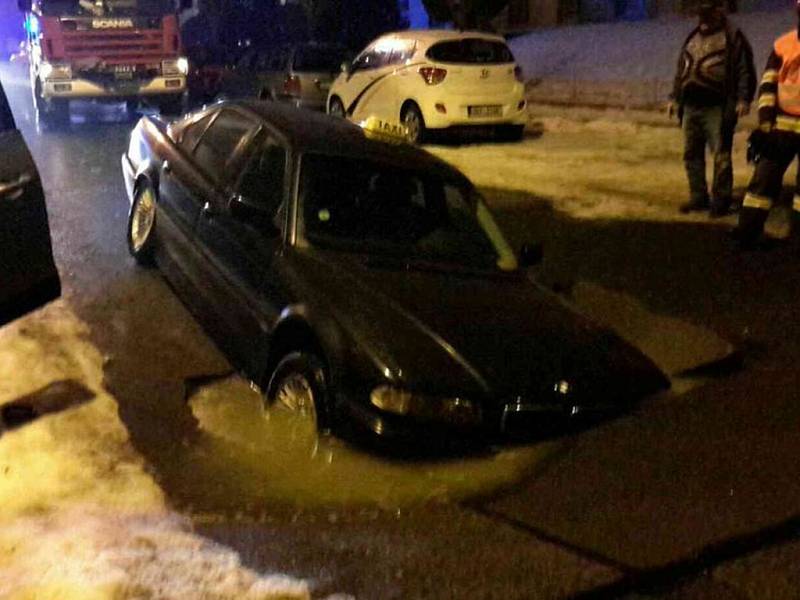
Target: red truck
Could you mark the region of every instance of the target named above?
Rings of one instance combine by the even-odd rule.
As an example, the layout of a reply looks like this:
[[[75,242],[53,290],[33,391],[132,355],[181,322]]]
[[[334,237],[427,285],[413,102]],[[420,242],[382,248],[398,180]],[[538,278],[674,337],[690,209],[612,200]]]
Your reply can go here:
[[[24,12],[33,99],[39,121],[47,125],[69,120],[69,100],[84,99],[118,102],[126,101],[130,108],[142,100],[159,108],[162,112],[174,114],[181,111],[184,104],[189,63],[183,55],[178,21],[177,10],[190,7],[191,0],[134,0],[18,0],[18,7]]]

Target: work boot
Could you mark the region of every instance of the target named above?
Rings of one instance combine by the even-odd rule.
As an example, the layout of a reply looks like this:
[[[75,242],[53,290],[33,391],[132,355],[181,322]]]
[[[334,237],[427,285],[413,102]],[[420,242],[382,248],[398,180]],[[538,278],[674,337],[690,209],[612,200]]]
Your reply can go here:
[[[679,212],[682,214],[687,214],[691,212],[703,211],[709,209],[709,201],[707,200],[700,201],[694,200],[690,200],[689,202],[682,204],[679,208]]]

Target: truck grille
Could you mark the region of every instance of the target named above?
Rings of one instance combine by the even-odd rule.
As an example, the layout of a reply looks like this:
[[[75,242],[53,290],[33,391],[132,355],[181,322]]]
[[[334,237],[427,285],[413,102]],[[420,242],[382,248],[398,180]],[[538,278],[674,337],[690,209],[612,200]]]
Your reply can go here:
[[[109,64],[122,63],[138,63],[159,62],[164,55],[163,38],[161,30],[128,30],[126,31],[89,31],[63,32],[65,54],[68,59],[77,59],[86,58],[99,59]]]

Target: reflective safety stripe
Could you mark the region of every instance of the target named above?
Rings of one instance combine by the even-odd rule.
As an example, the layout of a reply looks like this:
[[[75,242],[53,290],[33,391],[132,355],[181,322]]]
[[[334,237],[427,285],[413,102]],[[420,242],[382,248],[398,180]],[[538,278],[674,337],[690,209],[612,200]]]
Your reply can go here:
[[[799,212],[800,212],[800,195],[795,195],[793,199],[793,210]]]
[[[764,210],[769,210],[772,204],[772,200],[765,196],[761,196],[748,192],[743,199],[743,207]]]
[[[791,132],[800,133],[800,119],[795,118],[787,116],[778,116],[776,119],[775,128],[779,130]]]
[[[776,102],[776,95],[772,93],[764,93],[759,97],[758,102],[758,107],[760,108],[767,107],[771,107],[775,106]]]
[[[765,71],[762,78],[761,83],[774,83],[778,81],[778,71],[773,69]]]

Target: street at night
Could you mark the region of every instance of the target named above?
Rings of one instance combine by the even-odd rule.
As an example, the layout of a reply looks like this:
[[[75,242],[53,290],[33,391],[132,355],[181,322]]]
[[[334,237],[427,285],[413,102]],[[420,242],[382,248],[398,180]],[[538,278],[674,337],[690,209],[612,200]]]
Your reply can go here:
[[[425,145],[426,150],[459,169],[479,188],[514,248],[541,241],[545,259],[529,275],[645,353],[670,378],[671,390],[652,395],[631,413],[588,429],[464,450],[401,452],[317,432],[295,416],[264,409],[264,397],[213,343],[158,270],[138,267],[125,244],[130,206],[119,164],[139,115],[120,104],[73,103],[70,121],[58,127],[38,127],[25,63],[1,63],[0,76],[16,120],[41,173],[63,297],[0,330],[0,598],[431,599],[683,598],[792,599],[800,595],[800,411],[796,363],[799,350],[800,240],[789,236],[789,206],[774,209],[766,226],[771,243],[750,251],[740,251],[728,235],[738,215],[709,220],[706,214],[680,214],[677,207],[686,200],[681,131],[653,112],[528,105],[524,139],[516,144],[476,137]],[[745,161],[746,138],[756,119],[744,118],[734,141],[735,193],[740,200],[752,169]]]

